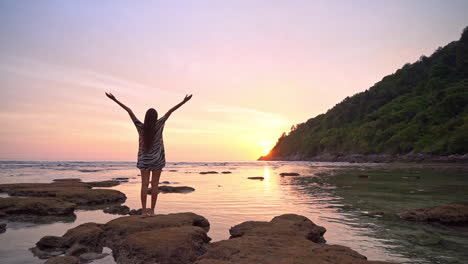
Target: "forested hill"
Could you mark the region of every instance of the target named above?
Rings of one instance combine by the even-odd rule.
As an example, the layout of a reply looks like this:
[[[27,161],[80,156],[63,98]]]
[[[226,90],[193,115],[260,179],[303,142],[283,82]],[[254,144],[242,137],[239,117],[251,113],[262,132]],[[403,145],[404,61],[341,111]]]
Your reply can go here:
[[[336,157],[357,154],[387,154],[395,156],[410,155],[421,153],[441,156],[455,154],[468,154],[468,26],[463,32],[459,41],[452,42],[442,48],[438,48],[430,57],[422,56],[417,62],[405,65],[393,74],[387,76],[367,90],[346,98],[324,114],[319,115],[293,127],[288,134],[284,133],[268,155],[260,158],[260,160],[312,160],[316,157]]]

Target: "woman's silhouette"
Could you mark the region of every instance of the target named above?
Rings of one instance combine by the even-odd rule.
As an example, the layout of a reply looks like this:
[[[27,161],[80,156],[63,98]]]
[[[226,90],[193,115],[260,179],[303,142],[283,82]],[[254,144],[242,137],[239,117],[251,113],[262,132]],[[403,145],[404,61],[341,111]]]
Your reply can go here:
[[[110,93],[106,93],[105,95],[115,102],[128,112],[137,129],[139,136],[139,144],[137,168],[141,170],[142,183],[141,190],[142,216],[153,216],[158,194],[158,189],[159,181],[162,169],[165,165],[165,154],[162,134],[165,122],[174,111],[191,99],[192,95],[186,95],[182,102],[172,108],[162,117],[158,120],[158,114],[156,110],[152,108],[148,109],[145,116],[144,123],[140,122],[134,114],[131,109],[119,101]],[[151,183],[152,188],[151,199],[151,211],[146,209],[147,194],[151,171],[152,172]]]

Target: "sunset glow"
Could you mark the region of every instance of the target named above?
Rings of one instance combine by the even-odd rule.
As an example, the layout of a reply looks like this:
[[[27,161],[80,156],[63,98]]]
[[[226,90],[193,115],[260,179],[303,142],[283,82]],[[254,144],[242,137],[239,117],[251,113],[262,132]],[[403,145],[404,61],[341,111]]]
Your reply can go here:
[[[110,92],[130,107],[142,122],[147,109],[153,107],[162,115],[187,94],[193,94],[193,99],[172,115],[165,128],[164,139],[168,161],[254,160],[268,153],[283,132],[288,132],[291,126],[323,113],[347,96],[364,90],[406,63],[415,60],[458,37],[463,27],[467,25],[466,1],[451,1],[451,12],[440,12],[449,5],[442,2],[410,1],[361,1],[305,1],[300,4],[287,1],[231,1],[147,1],[136,4],[130,1],[95,1],[82,5],[81,1],[3,1],[0,5],[0,34],[2,44],[0,50],[0,160],[102,160],[135,161],[138,141],[136,129],[125,112],[104,96],[104,92]],[[407,28],[406,19],[412,19],[412,28]],[[422,2],[425,8],[423,13],[420,8]]]

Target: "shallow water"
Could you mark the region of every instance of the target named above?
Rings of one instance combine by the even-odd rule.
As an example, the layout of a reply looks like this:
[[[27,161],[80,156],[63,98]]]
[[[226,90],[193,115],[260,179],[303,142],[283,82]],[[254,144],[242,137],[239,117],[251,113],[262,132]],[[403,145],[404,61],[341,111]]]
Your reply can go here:
[[[428,165],[393,165],[334,163],[296,162],[229,162],[225,163],[168,163],[161,177],[161,181],[176,182],[175,186],[184,185],[193,187],[197,191],[186,194],[159,194],[157,212],[163,214],[190,211],[204,216],[210,221],[211,227],[208,235],[215,241],[229,238],[229,227],[249,220],[268,221],[275,216],[286,213],[302,214],[317,224],[327,228],[325,235],[327,243],[344,245],[352,248],[372,260],[381,260],[405,263],[468,263],[467,249],[468,237],[464,230],[454,230],[403,221],[394,216],[400,210],[457,202],[468,202],[468,194],[465,190],[468,185],[466,170],[445,165],[438,169],[425,170]],[[107,180],[116,177],[130,177],[129,182],[112,188],[123,192],[128,196],[125,205],[136,210],[141,207],[139,199],[140,185],[139,171],[134,167],[134,163],[116,162],[0,162],[0,183],[27,182],[49,182],[58,178],[80,178],[84,181]],[[0,263],[44,263],[27,251],[44,235],[62,235],[66,230],[86,222],[104,223],[119,216],[106,214],[99,210],[78,210],[75,220],[47,224],[23,223],[8,223],[7,232],[0,235]],[[384,210],[385,216],[381,218],[362,216],[363,211]],[[211,174],[199,175],[200,171],[231,171],[231,174]],[[280,172],[298,172],[302,176],[292,177],[280,177]],[[408,181],[407,174],[424,176],[420,180]],[[93,263],[114,263],[110,256]],[[356,177],[356,173],[370,174],[366,181]],[[263,176],[263,181],[246,179],[252,176]]]

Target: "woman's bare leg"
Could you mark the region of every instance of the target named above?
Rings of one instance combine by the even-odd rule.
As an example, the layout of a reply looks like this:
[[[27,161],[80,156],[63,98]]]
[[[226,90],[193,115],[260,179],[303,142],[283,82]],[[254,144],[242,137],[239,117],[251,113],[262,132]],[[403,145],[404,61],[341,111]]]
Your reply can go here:
[[[141,196],[142,210],[142,214],[143,216],[147,216],[146,202],[147,202],[148,189],[150,174],[151,171],[147,170],[141,170],[142,185],[141,186]]]
[[[157,199],[158,194],[159,178],[160,180],[161,171],[163,170],[159,169],[161,170],[152,170],[152,175],[151,184],[152,188],[151,199],[151,208],[150,215],[154,215],[154,211]]]

